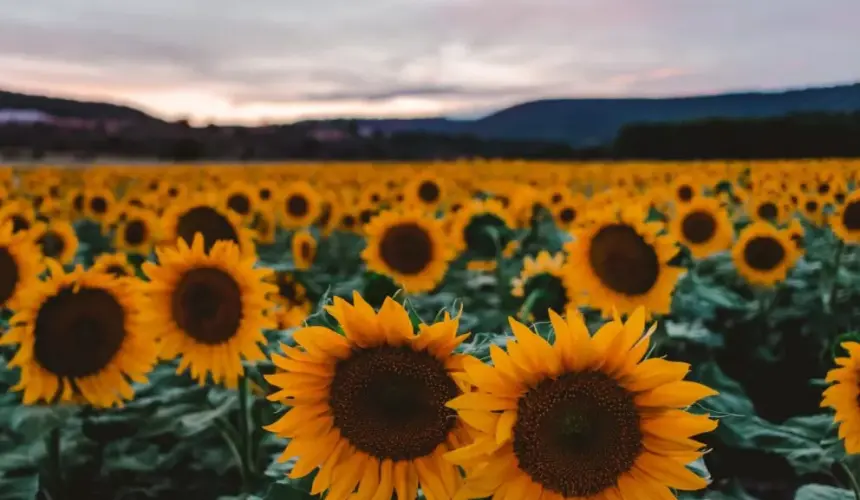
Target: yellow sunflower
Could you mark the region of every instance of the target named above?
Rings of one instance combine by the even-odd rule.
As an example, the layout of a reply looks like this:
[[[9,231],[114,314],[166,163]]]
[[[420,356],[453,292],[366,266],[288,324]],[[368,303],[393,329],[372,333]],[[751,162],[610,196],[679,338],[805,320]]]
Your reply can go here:
[[[441,221],[418,210],[406,212],[387,211],[374,218],[366,228],[367,246],[361,255],[370,270],[388,276],[411,293],[430,291],[440,283],[446,274],[449,263],[455,256],[445,235]]]
[[[404,202],[408,207],[413,208],[433,211],[440,205],[444,198],[444,191],[442,179],[431,173],[422,174],[408,183],[404,189]]]
[[[17,233],[29,231],[36,224],[36,215],[31,205],[24,200],[16,199],[5,203],[0,211],[0,226],[8,222],[12,224],[12,232]]]
[[[285,228],[295,229],[310,226],[320,216],[322,200],[319,194],[308,182],[300,181],[288,184],[280,193],[278,209],[281,223]]]
[[[317,245],[314,236],[309,232],[304,230],[295,233],[292,238],[291,246],[295,267],[300,270],[307,270],[312,266],[316,256]]]
[[[274,216],[268,212],[260,212],[255,215],[249,227],[252,229],[254,239],[257,243],[267,245],[275,243],[276,239],[277,225]]]
[[[797,250],[801,253],[805,250],[805,230],[799,219],[793,219],[786,229],[790,239],[794,242]]]
[[[821,407],[829,407],[835,409],[835,416],[834,421],[839,424],[838,436],[844,440],[845,450],[850,454],[860,454],[860,405],[857,400],[860,395],[860,345],[856,342],[845,342],[840,345],[847,351],[848,357],[835,358],[835,362],[840,367],[829,370],[825,381],[834,384],[824,391]]]
[[[495,260],[513,238],[511,231],[514,225],[511,215],[498,200],[471,200],[451,216],[449,232],[451,236],[453,245],[458,251],[466,253],[470,260],[484,261]]]
[[[645,307],[649,314],[665,314],[670,311],[673,289],[684,269],[667,265],[678,253],[676,239],[662,233],[663,225],[657,222],[645,223],[642,211],[634,209],[618,212],[610,210],[596,217],[594,223],[574,233],[574,240],[564,245],[568,255],[565,274],[566,284],[571,291],[582,293],[581,299],[607,316],[615,309],[623,315],[641,306]]]
[[[189,246],[197,233],[203,234],[204,249],[208,252],[217,241],[229,241],[238,245],[242,254],[250,256],[256,254],[251,231],[243,227],[238,216],[226,209],[215,194],[199,194],[182,203],[178,202],[168,207],[162,217],[162,235],[170,245],[181,239]]]
[[[623,498],[674,499],[672,490],[702,490],[709,482],[686,467],[705,453],[704,444],[692,438],[715,429],[718,423],[707,416],[689,413],[686,408],[716,392],[705,386],[684,380],[690,365],[657,358],[643,360],[650,346],[650,331],[643,335],[645,311],[639,307],[624,324],[617,320],[604,325],[592,338],[578,313],[569,313],[567,321],[550,311],[555,340],[552,345],[518,322],[510,320],[515,339],[508,342],[506,351],[491,345],[492,367],[476,361],[464,364],[467,378],[478,390],[458,397],[448,403],[476,433],[474,442],[447,454],[446,459],[466,469],[466,483],[454,499],[482,498],[619,500]]]
[[[125,220],[119,225],[116,231],[114,244],[117,249],[125,252],[144,255],[149,255],[153,244],[161,238],[159,232],[160,228],[157,217],[154,213],[148,210],[132,208],[130,207],[126,212]]]
[[[860,243],[860,191],[856,191],[848,196],[830,220],[830,226],[834,233],[842,240],[847,243],[856,244]]]
[[[135,291],[123,286],[110,275],[82,270],[80,266],[67,275],[56,263],[49,263],[51,274],[49,281],[37,283],[24,291],[20,305],[11,321],[12,329],[0,339],[0,344],[18,344],[18,350],[8,366],[21,368],[20,383],[12,389],[22,391],[24,404],[85,401],[94,407],[111,407],[133,398],[133,390],[130,381],[144,384],[157,359],[157,349],[154,339],[142,325],[135,306],[139,298]]]
[[[278,271],[266,277],[266,282],[272,284],[276,287],[276,291],[269,294],[269,299],[276,304],[275,317],[279,324],[279,329],[283,329],[298,325],[307,317],[311,310],[311,304],[308,299],[306,289],[296,278],[294,274],[288,271]]]
[[[133,278],[137,276],[135,269],[128,261],[127,255],[123,253],[115,253],[113,254],[102,254],[97,257],[90,269],[94,271],[111,275],[118,279]]]
[[[749,210],[751,217],[755,220],[778,224],[783,222],[788,214],[787,213],[785,205],[779,201],[776,197],[772,196],[758,196],[753,199],[750,205]]]
[[[734,264],[740,275],[753,285],[771,286],[785,279],[788,272],[795,263],[799,255],[796,244],[792,240],[789,233],[762,222],[758,222],[746,227],[741,233],[732,251]]]
[[[218,241],[206,253],[203,237],[198,232],[190,247],[180,238],[175,248],[156,249],[158,264],[145,262],[142,269],[151,282],[142,283],[148,299],[143,311],[146,324],[152,334],[159,338],[162,358],[171,359],[182,356],[177,371],[182,372],[190,368],[191,376],[203,385],[209,373],[215,383],[222,383],[231,389],[237,386],[238,378],[243,372],[241,357],[253,361],[264,359],[258,344],[266,341],[261,329],[274,327],[265,313],[271,306],[265,295],[275,288],[271,285],[264,283],[263,279],[271,271],[254,268],[254,257],[241,257],[238,246],[228,241]]]
[[[89,217],[105,226],[111,223],[115,214],[116,200],[113,192],[106,188],[95,188],[88,189],[85,195],[86,200],[85,213]]]
[[[248,221],[252,218],[259,204],[258,195],[258,191],[256,187],[243,182],[233,182],[223,193],[226,207],[239,216],[241,220]]]
[[[393,300],[387,299],[377,314],[356,292],[353,305],[337,297],[327,309],[344,331],[344,336],[322,326],[299,329],[293,336],[300,347],[283,346],[285,356],[274,355],[272,360],[279,372],[266,378],[278,391],[268,397],[291,408],[285,415],[266,429],[280,436],[292,438],[280,459],[298,458],[290,473],[291,478],[305,477],[319,467],[310,491],[315,496],[327,490],[326,499],[362,498],[390,500],[393,494],[402,499],[415,499],[420,488],[429,500],[452,499],[461,486],[461,479],[457,468],[443,459],[444,454],[462,445],[467,439],[462,424],[445,404],[465,389],[459,381],[467,357],[451,353],[468,335],[457,335],[458,321],[447,316],[441,322],[420,326],[416,335],[407,312]]]
[[[541,251],[535,258],[526,257],[523,262],[523,268],[520,274],[512,280],[512,296],[526,300],[523,307],[528,309],[529,317],[538,321],[544,321],[548,319],[548,311],[552,310],[562,314],[567,308],[569,303],[575,299],[569,291],[564,281],[564,253],[558,253],[552,255],[546,251]]]
[[[699,197],[681,206],[670,222],[670,231],[676,239],[690,249],[693,256],[700,259],[730,248],[734,237],[734,231],[732,222],[718,200],[713,198]]]
[[[40,258],[39,250],[28,236],[20,233],[13,235],[13,225],[10,221],[5,224],[0,224],[0,310],[17,308],[21,294],[39,283],[39,277],[44,268]]]
[[[674,199],[678,204],[682,204],[690,202],[694,198],[699,195],[700,187],[698,182],[693,177],[687,176],[679,176],[672,182],[672,191]]]
[[[49,224],[41,223],[37,223],[29,233],[29,237],[39,246],[42,256],[48,258],[55,260],[63,264],[71,264],[74,260],[76,256],[79,242],[75,229],[70,223],[60,220],[54,220]]]

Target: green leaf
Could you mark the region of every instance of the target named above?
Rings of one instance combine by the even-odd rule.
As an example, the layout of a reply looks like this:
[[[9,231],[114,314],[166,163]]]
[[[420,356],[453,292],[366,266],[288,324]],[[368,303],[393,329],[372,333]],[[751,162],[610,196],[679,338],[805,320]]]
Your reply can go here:
[[[39,489],[39,480],[38,475],[34,474],[25,476],[15,477],[8,477],[0,473],[0,500],[12,500],[33,499],[37,496]]]
[[[815,484],[806,485],[798,489],[794,498],[796,500],[854,500],[855,496],[851,491],[830,486]]]

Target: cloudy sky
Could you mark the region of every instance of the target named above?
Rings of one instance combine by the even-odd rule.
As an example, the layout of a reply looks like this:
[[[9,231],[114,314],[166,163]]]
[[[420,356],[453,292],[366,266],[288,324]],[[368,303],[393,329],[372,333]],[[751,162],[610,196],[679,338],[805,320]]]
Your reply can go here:
[[[462,116],[496,109],[515,103],[540,97],[685,95],[744,89],[772,89],[860,81],[860,0],[212,0],[9,0],[0,13],[0,89],[125,102],[166,118],[190,117],[197,122],[254,123],[326,116]]]

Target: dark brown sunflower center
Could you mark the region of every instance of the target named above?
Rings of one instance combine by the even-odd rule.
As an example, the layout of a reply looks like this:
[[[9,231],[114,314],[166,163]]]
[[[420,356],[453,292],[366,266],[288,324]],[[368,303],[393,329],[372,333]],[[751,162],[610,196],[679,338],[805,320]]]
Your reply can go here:
[[[354,351],[350,357],[337,363],[331,385],[329,402],[334,418],[334,425],[349,442],[358,449],[378,459],[409,460],[427,456],[446,440],[456,421],[456,413],[444,405],[459,394],[459,390],[442,363],[425,351],[415,351],[407,347],[382,346]]]
[[[556,204],[560,202],[562,200],[563,196],[559,193],[556,193],[551,196],[551,200],[550,198],[552,204]]]
[[[359,214],[359,220],[360,220],[362,224],[366,224],[370,222],[370,221],[373,217],[375,213],[373,210],[369,209],[363,209]]]
[[[12,230],[13,234],[28,230],[31,228],[31,224],[30,220],[23,216],[19,214],[15,214],[11,216],[12,226]]]
[[[560,277],[545,272],[529,278],[524,287],[524,295],[527,301],[533,300],[530,311],[536,321],[547,321],[549,318],[549,309],[559,314],[564,314],[568,302],[567,297],[567,290]]]
[[[619,293],[627,295],[639,295],[647,293],[657,281],[660,270],[660,263],[655,249],[638,234],[632,227],[622,224],[613,224],[601,228],[593,238],[589,251],[589,262],[594,272],[604,285]]]
[[[782,263],[786,255],[786,252],[781,243],[772,237],[766,236],[758,236],[751,239],[746,245],[744,249],[744,261],[752,268],[759,271],[768,271],[773,269]]]
[[[65,249],[66,245],[65,240],[58,234],[52,231],[48,231],[39,238],[37,242],[41,249],[43,256],[50,258],[59,258]]]
[[[241,323],[243,300],[238,283],[227,273],[221,269],[206,267],[199,267],[186,272],[179,281],[172,298],[172,311],[173,319],[179,327],[198,342],[209,345],[221,344],[232,338],[238,331]]]
[[[112,265],[105,268],[105,272],[112,275],[117,278],[121,278],[129,276],[126,268],[122,266],[118,265]]]
[[[247,215],[250,211],[250,201],[245,194],[238,193],[234,194],[228,198],[228,207],[235,212],[241,215]]]
[[[293,194],[286,200],[286,206],[288,214],[295,217],[304,217],[308,212],[309,208],[309,204],[307,200],[303,195],[297,194]]]
[[[823,183],[818,185],[818,192],[823,195],[824,195],[830,192],[831,187],[829,183]]]
[[[0,247],[0,308],[11,298],[15,291],[19,280],[19,271],[17,263],[15,259],[6,247]]]
[[[500,250],[504,248],[511,239],[510,231],[505,222],[498,216],[492,213],[482,213],[473,216],[464,229],[464,238],[468,251],[474,254],[476,258],[487,259],[495,258]]]
[[[132,198],[127,202],[129,206],[130,206],[138,208],[144,208],[144,204],[143,201],[138,198]]]
[[[174,187],[170,187],[167,191],[168,196],[172,198],[178,196],[179,192],[179,190],[178,189]]]
[[[429,265],[433,258],[433,241],[425,229],[415,223],[405,223],[386,228],[379,245],[379,255],[383,262],[389,267],[399,273],[409,275],[419,274]]]
[[[302,241],[299,250],[300,255],[303,260],[310,260],[312,256],[312,249],[310,243],[307,241]]]
[[[757,214],[759,218],[766,220],[773,220],[777,218],[778,212],[777,206],[772,202],[765,202],[758,206]]]
[[[74,210],[79,212],[83,210],[84,204],[84,196],[81,194],[79,194],[73,197],[73,206]]]
[[[345,228],[349,229],[354,227],[356,223],[356,220],[354,216],[350,215],[345,215],[342,219],[342,224]]]
[[[259,196],[261,200],[266,201],[270,199],[272,194],[271,190],[267,188],[263,188],[259,190]]]
[[[690,201],[693,197],[693,190],[690,186],[684,185],[679,187],[677,191],[678,199],[685,202]]]
[[[126,224],[125,226],[123,235],[126,242],[131,245],[137,246],[145,242],[148,236],[148,229],[146,223],[140,220],[133,220]]]
[[[856,231],[860,230],[860,201],[855,201],[845,206],[842,212],[842,222],[845,228],[851,231]]]
[[[818,209],[818,202],[816,201],[809,201],[805,203],[805,208],[807,212],[812,213],[816,212]]]
[[[519,400],[517,420],[513,430],[513,448],[521,469],[542,486],[565,497],[590,497],[616,485],[620,476],[630,470],[642,450],[642,438],[638,413],[631,394],[601,372],[582,372],[563,375],[556,379],[547,379],[525,393]]]
[[[418,191],[418,195],[420,199],[426,203],[433,203],[439,200],[440,192],[440,188],[435,182],[431,181],[423,181],[419,186]]]
[[[573,222],[578,214],[575,209],[571,207],[565,207],[559,214],[559,218],[562,222],[567,224]]]
[[[836,203],[840,204],[844,203],[846,197],[845,193],[839,192],[834,195],[834,199]]]
[[[685,239],[689,242],[695,244],[701,244],[710,241],[714,236],[716,228],[716,222],[714,218],[710,213],[703,211],[694,211],[685,216],[682,223],[682,231]]]
[[[204,246],[207,253],[216,242],[225,240],[239,243],[236,230],[228,218],[212,207],[204,206],[199,206],[191,209],[180,216],[177,225],[177,233],[186,243],[191,244],[196,233],[201,233],[204,238]]]
[[[34,357],[41,367],[60,377],[78,378],[96,374],[107,366],[119,350],[127,333],[125,327],[125,310],[113,295],[103,289],[83,287],[76,292],[70,287],[65,287],[42,304],[37,313],[34,328]]]
[[[90,201],[90,208],[94,213],[99,214],[104,214],[107,210],[107,202],[104,197],[99,196],[95,196]]]

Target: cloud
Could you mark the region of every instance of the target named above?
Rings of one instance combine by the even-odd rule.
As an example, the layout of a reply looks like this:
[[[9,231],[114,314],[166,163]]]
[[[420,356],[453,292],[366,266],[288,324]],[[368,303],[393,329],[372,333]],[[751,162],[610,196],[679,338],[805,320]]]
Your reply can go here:
[[[296,0],[185,0],[153,0],[131,3],[107,0],[21,2],[0,13],[0,87],[128,102],[167,116],[189,115],[200,120],[296,119],[306,116],[353,114],[388,116],[472,112],[542,97],[689,94],[751,88],[777,88],[860,80],[860,67],[855,54],[860,35],[849,20],[860,17],[860,3],[855,0],[782,0],[778,3],[741,0],[391,0],[321,0],[300,3]]]

